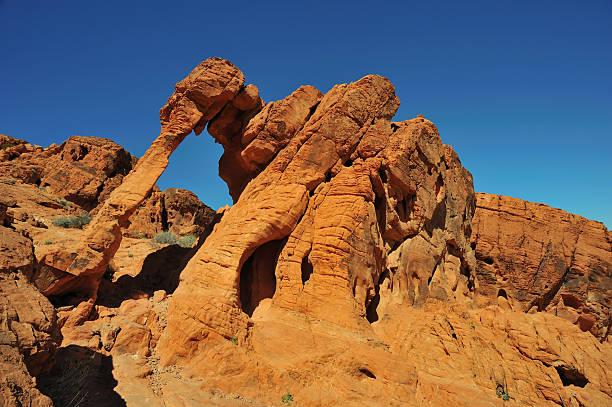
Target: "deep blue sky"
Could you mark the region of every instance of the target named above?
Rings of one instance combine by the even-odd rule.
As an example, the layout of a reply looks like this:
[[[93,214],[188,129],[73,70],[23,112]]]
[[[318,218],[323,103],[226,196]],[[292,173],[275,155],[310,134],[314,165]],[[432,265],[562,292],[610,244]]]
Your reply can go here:
[[[46,146],[75,134],[110,138],[140,157],[159,133],[158,111],[173,90],[173,86],[204,58],[216,56],[227,58],[244,71],[248,82],[257,84],[265,101],[281,99],[302,84],[312,84],[325,93],[333,84],[354,81],[369,73],[383,74],[393,82],[402,103],[395,120],[405,120],[421,113],[437,125],[444,143],[452,145],[474,177],[475,190],[513,196],[558,207],[612,225],[612,0],[566,1],[489,1],[308,2],[104,1],[48,1],[0,0],[0,132]],[[158,183],[162,187],[184,187],[196,192],[202,201],[215,208],[231,202],[225,185],[218,177],[217,163],[222,150],[207,134],[189,136],[171,158],[170,166]]]

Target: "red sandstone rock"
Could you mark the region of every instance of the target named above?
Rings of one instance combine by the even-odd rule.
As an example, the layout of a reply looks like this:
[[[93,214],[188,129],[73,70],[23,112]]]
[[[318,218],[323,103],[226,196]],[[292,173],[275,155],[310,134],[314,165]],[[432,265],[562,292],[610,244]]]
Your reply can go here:
[[[37,386],[61,405],[78,398],[85,404],[102,400],[108,405],[195,406],[282,406],[282,396],[291,393],[295,405],[390,406],[488,406],[492,405],[599,406],[612,404],[611,340],[600,341],[579,328],[599,324],[608,294],[609,235],[572,216],[545,214],[546,232],[516,219],[530,237],[550,233],[573,236],[574,227],[580,229],[570,269],[583,272],[591,285],[571,284],[552,297],[557,313],[521,313],[519,297],[533,295],[539,306],[548,293],[538,285],[523,295],[518,270],[513,285],[491,280],[492,270],[483,266],[483,255],[495,254],[493,263],[505,261],[492,230],[512,230],[499,213],[484,214],[481,203],[472,229],[475,200],[471,177],[451,147],[442,144],[435,126],[421,116],[398,124],[390,121],[399,104],[392,85],[380,76],[368,76],[354,83],[336,86],[324,96],[312,87],[302,87],[282,101],[263,104],[255,87],[241,87],[245,77],[228,62],[213,58],[202,63],[182,82],[161,112],[162,133],[137,166],[98,211],[92,225],[84,230],[56,228],[47,221],[60,213],[79,213],[80,207],[67,208],[47,192],[21,183],[0,185],[6,208],[0,218],[31,238],[40,267],[32,266],[34,281],[55,299],[64,338],[54,370],[39,377]],[[198,224],[199,201],[187,191],[151,191],[172,150],[192,129],[200,133],[209,121],[209,133],[225,147],[219,169],[237,203],[220,211],[195,248],[159,245],[147,239],[132,239],[125,226],[156,231],[158,223],[180,234]],[[560,303],[582,304],[574,322],[561,318]],[[544,259],[558,259],[565,249],[553,242]],[[554,280],[556,269],[545,262],[539,271]],[[112,257],[111,272],[101,273]],[[469,243],[476,242],[477,261]],[[75,296],[85,290],[92,298]],[[6,261],[20,262],[20,255]],[[500,286],[507,295],[497,296]]]
[[[4,406],[51,406],[51,400],[36,389],[34,379],[30,376],[37,376],[51,368],[55,352],[60,336],[54,308],[51,304],[29,281],[35,267],[32,242],[18,232],[9,228],[10,218],[6,217],[6,206],[0,203],[0,212],[5,218],[5,226],[0,226],[0,378],[0,403]]]
[[[509,197],[479,193],[473,227],[472,244],[476,250],[478,279],[481,293],[488,298],[505,297],[515,309],[526,312],[530,310],[548,311],[568,320],[603,340],[608,336],[611,322],[612,296],[612,236],[603,224],[544,205]]]
[[[0,175],[13,177],[28,183],[34,183],[43,187],[47,187],[49,191],[66,199],[89,211],[105,200],[113,189],[121,183],[122,179],[133,167],[135,159],[122,147],[107,139],[91,137],[72,136],[60,146],[52,146],[45,150],[41,149],[14,157],[11,161],[0,162]]]
[[[215,212],[200,201],[194,193],[183,189],[170,188],[162,192],[156,187],[147,199],[143,202],[129,219],[130,225],[127,231],[133,236],[141,236],[152,237],[163,231],[169,231],[179,236],[191,235],[196,236],[201,235],[213,220]]]
[[[127,226],[129,218],[150,193],[159,177],[168,165],[169,156],[186,136],[199,126],[203,126],[223,109],[242,88],[244,77],[240,71],[229,62],[216,58],[212,58],[203,62],[191,72],[189,76],[176,85],[176,92],[168,99],[168,103],[160,111],[160,120],[162,124],[160,135],[128,175],[123,180],[122,184],[114,190],[101,206],[86,229],[82,244],[71,250],[63,250],[48,254],[39,259],[40,263],[59,278],[48,287],[46,293],[57,295],[77,291],[86,291],[91,298],[95,298],[100,280],[107,266],[121,243],[122,228]]]

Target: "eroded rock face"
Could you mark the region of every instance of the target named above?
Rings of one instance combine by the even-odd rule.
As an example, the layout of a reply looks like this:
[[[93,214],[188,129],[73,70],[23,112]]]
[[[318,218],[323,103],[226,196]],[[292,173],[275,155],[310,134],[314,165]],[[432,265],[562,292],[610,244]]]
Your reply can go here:
[[[228,134],[216,129],[210,132],[216,139],[241,140],[242,151],[234,156],[258,169],[250,174],[252,178],[240,193],[236,204],[228,210],[181,275],[181,283],[170,301],[168,325],[160,346],[166,363],[197,353],[204,340],[212,333],[243,340],[249,336],[251,320],[261,303],[293,312],[350,329],[369,330],[370,323],[384,317],[390,304],[421,305],[431,298],[465,301],[474,290],[473,257],[468,242],[474,199],[471,175],[463,168],[453,150],[442,144],[434,124],[421,117],[398,124],[390,121],[400,103],[390,82],[379,76],[368,76],[354,83],[336,86],[323,97],[313,88],[304,86],[283,101],[270,103],[245,126],[242,135],[227,125]]]
[[[84,242],[74,249],[60,251],[46,255],[39,259],[40,263],[58,277],[46,291],[51,294],[58,295],[77,290],[87,290],[91,299],[88,309],[92,309],[100,280],[108,264],[120,245],[122,236],[122,228],[128,225],[129,218],[150,193],[159,177],[168,165],[169,156],[186,136],[193,131],[200,132],[210,119],[216,116],[243,89],[244,75],[230,63],[218,58],[212,58],[203,62],[191,72],[189,76],[176,85],[176,92],[168,99],[168,103],[160,110],[160,118],[162,125],[160,135],[119,186],[112,191],[85,230]],[[86,309],[82,315],[87,316]]]
[[[576,324],[584,331],[588,331],[603,341],[609,334],[612,303],[612,236],[603,224],[544,205],[510,197],[478,193],[476,214],[473,223],[472,244],[475,248],[477,263],[477,272],[481,293],[489,298],[505,297],[517,311],[549,311]]]
[[[93,209],[106,199],[112,190],[120,184],[123,178],[132,168],[136,160],[125,149],[108,139],[93,137],[72,136],[58,147],[53,145],[46,149],[35,147],[27,148],[30,144],[20,144],[22,152],[18,155],[14,155],[0,163],[0,175],[13,177],[27,183],[31,183],[43,187],[48,187],[49,191],[66,199],[78,205],[88,211]]]
[[[153,237],[160,232],[169,231],[179,236],[191,235],[200,236],[213,220],[216,212],[201,202],[195,194],[185,189],[169,188],[162,192],[156,186],[147,199],[143,202],[129,219],[130,225],[127,231],[128,235],[146,237]]]
[[[51,406],[51,400],[36,389],[32,376],[37,376],[51,368],[56,349],[59,344],[60,336],[55,311],[51,303],[29,282],[36,266],[32,241],[9,227],[12,220],[6,213],[6,206],[0,202],[0,217],[4,218],[4,226],[0,226],[0,378],[0,403],[4,406]]]

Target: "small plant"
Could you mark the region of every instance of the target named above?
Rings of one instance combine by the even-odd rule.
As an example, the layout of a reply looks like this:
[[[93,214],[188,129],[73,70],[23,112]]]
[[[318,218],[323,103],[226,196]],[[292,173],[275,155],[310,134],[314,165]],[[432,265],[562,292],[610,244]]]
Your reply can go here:
[[[158,234],[154,236],[153,240],[157,243],[164,244],[176,244],[178,240],[178,238],[174,233],[167,231],[159,233]]]
[[[497,394],[498,398],[502,398],[502,400],[506,401],[510,400],[510,396],[509,395],[501,384],[498,384],[496,388],[496,396]]]
[[[87,213],[79,216],[73,216],[59,217],[53,220],[52,223],[55,226],[66,228],[76,228],[81,229],[91,221],[91,216]]]
[[[44,243],[46,245],[51,245],[53,242],[50,240],[45,240]]]
[[[127,254],[129,258],[132,258],[134,256],[131,252],[127,252],[129,253]]]
[[[470,322],[470,326],[474,329],[475,329],[475,326],[473,322]]]
[[[291,393],[287,392],[286,394],[282,396],[281,401],[286,405],[291,405],[294,401],[293,395]]]
[[[59,200],[60,204],[61,204],[66,207],[70,208],[72,207],[72,203],[68,201],[63,198],[60,198]]]
[[[236,337],[232,337],[231,339],[230,337],[230,340],[234,345],[238,345],[238,339]]]
[[[196,239],[193,235],[185,235],[187,236],[183,236],[178,239],[177,244],[181,247],[185,248],[189,248],[193,247],[194,243],[195,243]]]

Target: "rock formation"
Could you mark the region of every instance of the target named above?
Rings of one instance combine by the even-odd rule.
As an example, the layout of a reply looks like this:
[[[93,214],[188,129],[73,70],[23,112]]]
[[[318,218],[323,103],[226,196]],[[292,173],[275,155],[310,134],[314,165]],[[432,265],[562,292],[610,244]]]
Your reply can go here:
[[[169,157],[186,135],[194,130],[201,131],[208,121],[217,115],[226,104],[230,103],[242,88],[244,77],[240,71],[227,61],[215,58],[203,62],[185,79],[176,85],[176,91],[160,111],[160,118],[162,125],[160,135],[118,187],[113,190],[109,196],[99,208],[90,224],[86,227],[82,242],[69,250],[64,249],[47,254],[38,259],[42,269],[49,275],[55,276],[55,280],[45,290],[46,295],[58,295],[74,292],[83,292],[88,294],[91,299],[87,305],[83,305],[82,315],[73,322],[78,323],[88,316],[94,304],[99,283],[110,261],[120,245],[122,236],[122,227],[128,226],[129,218],[150,193],[159,177],[167,166]]]
[[[200,236],[212,221],[216,212],[200,201],[194,193],[183,189],[169,188],[162,192],[156,186],[151,193],[129,219],[129,225],[126,235],[152,237],[164,231],[169,231],[179,236],[191,235]]]
[[[442,143],[435,125],[421,116],[402,122],[390,121],[399,105],[392,83],[373,74],[352,83],[337,85],[324,95],[312,86],[302,86],[283,100],[264,104],[255,85],[244,86],[244,75],[227,61],[215,58],[204,61],[178,84],[160,113],[161,134],[126,177],[99,169],[94,184],[111,193],[72,196],[91,196],[93,219],[83,230],[58,228],[52,221],[60,216],[81,216],[85,207],[66,198],[66,190],[41,181],[24,165],[38,155],[61,156],[78,167],[79,148],[54,147],[43,149],[5,136],[0,193],[7,206],[0,219],[25,246],[0,253],[22,253],[7,257],[23,275],[6,286],[7,299],[37,288],[52,299],[58,317],[15,319],[27,303],[10,299],[1,334],[10,339],[1,355],[17,373],[0,386],[4,398],[30,394],[19,402],[50,405],[45,393],[59,406],[72,402],[113,406],[328,406],[489,406],[493,405],[596,406],[612,405],[612,343],[608,334],[610,301],[610,234],[601,224],[538,204],[473,192],[472,178],[452,149]],[[188,191],[170,189],[162,192],[154,185],[174,149],[192,131],[199,135],[204,129],[225,148],[218,169],[235,203],[214,213]],[[194,247],[160,244],[148,238],[163,230],[200,237]],[[55,368],[48,362],[58,338],[52,332],[60,325],[63,337]],[[19,343],[21,324],[30,324],[35,339]],[[13,173],[12,161],[24,168]],[[20,394],[11,383],[23,383]]]
[[[0,276],[0,404],[7,407],[28,406],[52,406],[51,400],[39,392],[31,376],[37,376],[51,368],[54,355],[60,339],[55,310],[51,303],[29,282],[36,267],[32,241],[11,228],[12,218],[7,212],[7,203],[0,202]]]
[[[544,205],[509,197],[478,193],[477,198],[477,208],[473,223],[472,245],[475,249],[477,261],[476,272],[480,287],[480,293],[489,298],[503,297],[518,311],[549,311],[576,324],[584,331],[588,331],[602,340],[608,336],[612,315],[612,236],[603,224]]]
[[[53,193],[75,203],[85,210],[90,211],[106,199],[112,190],[121,184],[123,177],[128,174],[136,160],[123,148],[110,140],[93,137],[72,136],[59,146],[53,145],[46,149],[37,146],[33,147],[25,142],[9,149],[5,150],[4,159],[0,158],[0,176],[9,177],[47,188]]]

